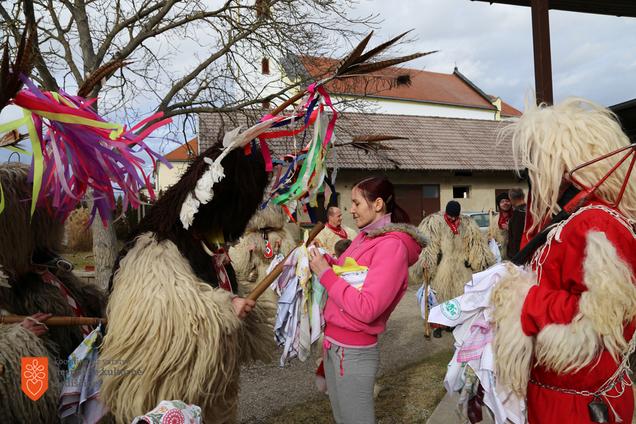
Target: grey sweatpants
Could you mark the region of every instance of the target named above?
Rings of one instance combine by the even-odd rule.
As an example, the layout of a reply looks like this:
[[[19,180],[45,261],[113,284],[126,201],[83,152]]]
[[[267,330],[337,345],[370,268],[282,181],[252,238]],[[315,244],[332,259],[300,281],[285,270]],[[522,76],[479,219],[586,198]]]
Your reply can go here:
[[[379,346],[364,348],[345,348],[332,344],[326,351],[324,365],[327,388],[334,417],[337,424],[375,424],[374,400],[373,396],[375,379],[379,363]]]

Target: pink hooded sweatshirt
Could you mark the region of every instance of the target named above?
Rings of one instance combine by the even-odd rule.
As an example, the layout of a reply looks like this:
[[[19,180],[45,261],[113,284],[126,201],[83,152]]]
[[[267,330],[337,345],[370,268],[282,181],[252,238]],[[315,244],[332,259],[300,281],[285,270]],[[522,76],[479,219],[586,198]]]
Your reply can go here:
[[[330,264],[341,265],[346,257],[351,257],[360,265],[369,267],[361,292],[336,275],[333,270],[329,269],[321,274],[320,281],[328,293],[328,297],[324,311],[324,317],[326,322],[325,337],[345,346],[369,346],[377,343],[377,336],[385,330],[387,320],[407,290],[408,282],[408,268],[416,262],[425,243],[424,237],[418,232],[416,227],[406,224],[394,224],[390,222],[390,215],[385,215],[382,219],[362,229],[346,251],[336,260],[326,256]]]

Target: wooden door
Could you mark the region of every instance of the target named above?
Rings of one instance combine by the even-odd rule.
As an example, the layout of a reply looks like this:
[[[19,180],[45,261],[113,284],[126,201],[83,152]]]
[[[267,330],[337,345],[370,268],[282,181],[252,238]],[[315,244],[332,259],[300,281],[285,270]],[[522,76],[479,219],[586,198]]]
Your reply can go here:
[[[424,216],[436,212],[440,210],[439,185],[405,184],[394,185],[396,197],[396,201],[408,214],[411,220],[411,223],[415,225],[419,224]]]
[[[397,204],[405,210],[409,216],[412,224],[417,225],[421,221],[423,206],[422,204],[421,185],[405,185],[395,185],[394,187]]]
[[[423,209],[425,216],[438,212],[441,208],[440,201],[440,189],[438,184],[428,184],[422,186]]]

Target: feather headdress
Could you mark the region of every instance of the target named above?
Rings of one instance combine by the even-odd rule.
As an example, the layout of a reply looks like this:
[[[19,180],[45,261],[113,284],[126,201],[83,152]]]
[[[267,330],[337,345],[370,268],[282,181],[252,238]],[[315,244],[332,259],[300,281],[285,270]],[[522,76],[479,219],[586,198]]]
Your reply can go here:
[[[216,160],[206,160],[208,168],[196,185],[180,205],[180,219],[184,228],[189,229],[200,206],[209,202],[214,196],[213,186],[224,178],[224,171],[220,163],[224,156],[234,149],[247,146],[250,141],[258,140],[265,160],[266,171],[271,171],[273,167],[266,140],[276,138],[295,135],[313,128],[313,136],[300,155],[294,155],[282,177],[278,178],[270,197],[274,203],[285,206],[299,202],[306,204],[314,201],[326,177],[325,159],[332,142],[337,113],[325,88],[325,84],[335,79],[343,79],[367,74],[430,54],[435,52],[418,53],[391,59],[372,61],[379,55],[402,39],[408,32],[403,33],[365,52],[368,43],[373,33],[371,32],[343,59],[335,71],[320,81],[312,84],[289,99],[269,114],[264,116],[259,123],[241,133],[239,127],[225,134],[223,145],[223,151]],[[289,106],[307,94],[307,100],[290,116],[277,116]],[[409,83],[402,75],[397,83],[402,84]],[[325,107],[331,108],[331,115],[328,120]],[[376,143],[373,147],[384,148],[380,144]]]

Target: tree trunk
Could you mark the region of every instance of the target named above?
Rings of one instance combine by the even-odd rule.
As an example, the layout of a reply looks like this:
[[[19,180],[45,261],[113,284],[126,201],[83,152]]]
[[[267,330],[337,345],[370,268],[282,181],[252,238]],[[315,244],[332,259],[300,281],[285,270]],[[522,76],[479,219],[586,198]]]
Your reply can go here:
[[[98,211],[91,226],[93,238],[93,251],[95,263],[95,282],[98,287],[107,290],[113,267],[117,254],[117,238],[112,221],[112,217],[107,217],[108,221],[108,226],[104,227]],[[89,196],[92,205],[92,192]]]

